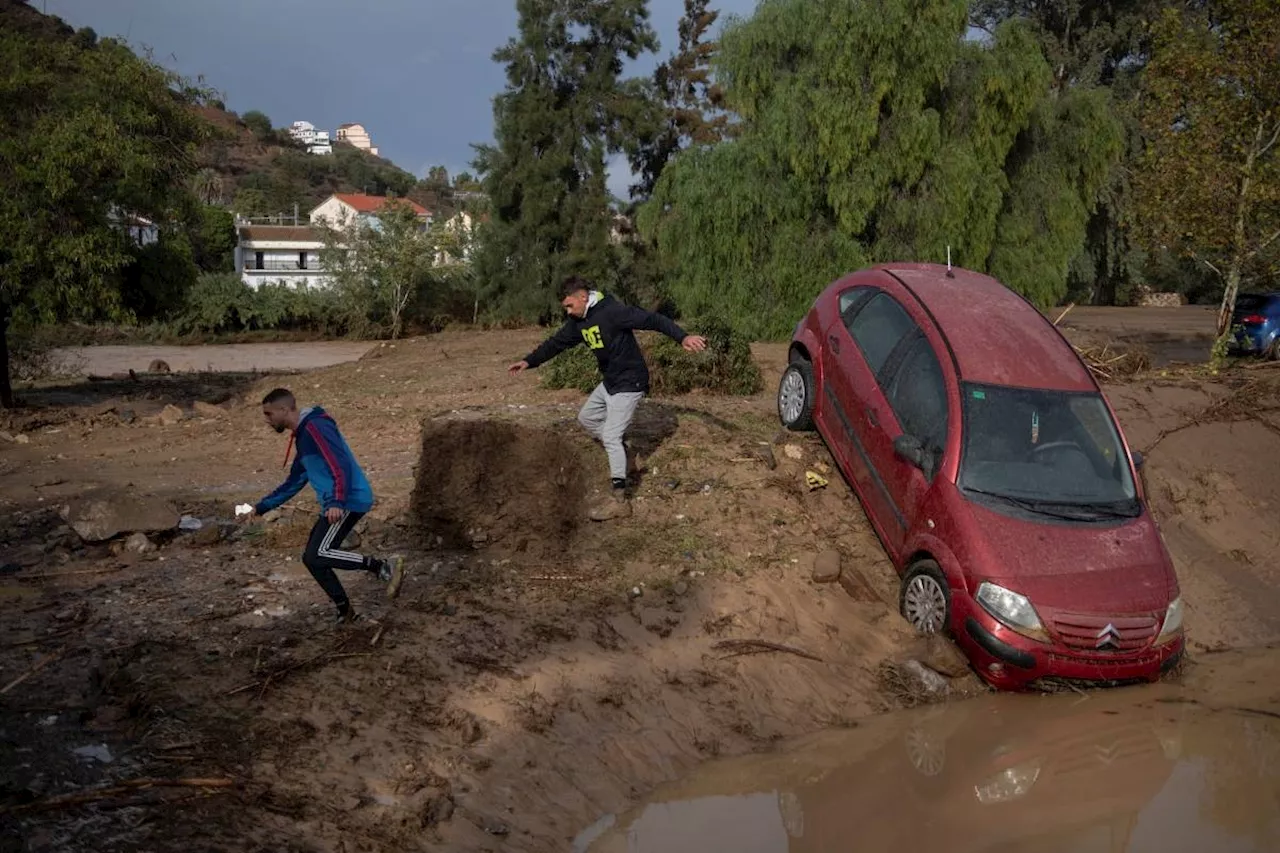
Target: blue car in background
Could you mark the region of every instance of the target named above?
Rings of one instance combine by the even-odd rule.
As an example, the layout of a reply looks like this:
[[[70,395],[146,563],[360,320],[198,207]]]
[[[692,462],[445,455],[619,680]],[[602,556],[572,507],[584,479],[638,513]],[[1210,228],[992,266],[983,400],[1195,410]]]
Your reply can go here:
[[[1231,325],[1236,331],[1233,349],[1246,354],[1260,354],[1274,360],[1280,359],[1280,291],[1262,294],[1238,294]]]

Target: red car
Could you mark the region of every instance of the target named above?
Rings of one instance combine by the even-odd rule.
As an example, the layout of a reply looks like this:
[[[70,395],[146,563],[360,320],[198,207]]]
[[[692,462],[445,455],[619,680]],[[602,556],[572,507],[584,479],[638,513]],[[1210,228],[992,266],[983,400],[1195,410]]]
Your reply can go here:
[[[818,428],[902,578],[899,604],[904,617],[922,633],[949,632],[986,681],[1005,690],[1034,687],[1039,679],[1116,683],[1156,679],[1178,662],[1183,650],[1183,606],[1174,569],[1137,477],[1141,454],[1130,453],[1113,412],[1088,368],[1054,325],[1024,299],[985,274],[927,264],[888,264],[853,273],[828,286],[796,328],[777,398],[779,417],[789,430]]]

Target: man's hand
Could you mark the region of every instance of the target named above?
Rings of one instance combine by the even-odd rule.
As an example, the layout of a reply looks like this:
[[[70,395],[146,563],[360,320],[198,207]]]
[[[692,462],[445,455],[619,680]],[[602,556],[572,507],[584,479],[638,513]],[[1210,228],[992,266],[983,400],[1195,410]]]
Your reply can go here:
[[[259,517],[255,509],[250,509],[250,511],[246,513],[236,515],[235,520],[238,523],[243,525],[250,523]]]
[[[340,508],[336,507],[331,507],[324,512],[325,519],[331,524],[336,524],[341,520],[344,511]]]
[[[684,350],[695,353],[705,350],[706,346],[706,340],[703,336],[689,335],[684,338],[682,342],[682,346]]]
[[[508,368],[509,375],[515,375],[529,368],[529,364],[525,359],[512,364]]]

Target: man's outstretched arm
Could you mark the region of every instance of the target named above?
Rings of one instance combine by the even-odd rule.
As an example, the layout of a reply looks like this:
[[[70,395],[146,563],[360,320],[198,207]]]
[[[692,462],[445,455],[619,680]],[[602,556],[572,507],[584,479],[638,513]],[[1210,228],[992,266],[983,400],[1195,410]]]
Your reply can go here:
[[[510,373],[514,374],[526,369],[535,368],[565,351],[581,343],[582,339],[575,330],[572,322],[566,322],[556,333],[541,344],[523,360],[510,365],[508,369]]]
[[[299,457],[295,457],[288,478],[254,507],[255,514],[261,515],[280,506],[296,495],[308,482],[306,471]]]
[[[684,349],[693,352],[699,352],[705,349],[706,343],[705,338],[688,333],[672,320],[664,315],[634,306],[627,308],[622,320],[622,325],[628,329],[657,331],[664,334],[682,345]]]

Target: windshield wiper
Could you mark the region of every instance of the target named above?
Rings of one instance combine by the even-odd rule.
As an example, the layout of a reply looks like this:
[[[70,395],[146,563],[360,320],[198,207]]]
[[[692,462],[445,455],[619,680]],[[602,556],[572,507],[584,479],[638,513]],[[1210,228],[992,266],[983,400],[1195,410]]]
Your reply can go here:
[[[1062,520],[1076,521],[1103,518],[1129,518],[1136,517],[1135,513],[1121,512],[1112,502],[1078,503],[1021,498],[1001,493],[968,487],[964,487],[964,491],[997,499],[1030,512]]]

